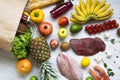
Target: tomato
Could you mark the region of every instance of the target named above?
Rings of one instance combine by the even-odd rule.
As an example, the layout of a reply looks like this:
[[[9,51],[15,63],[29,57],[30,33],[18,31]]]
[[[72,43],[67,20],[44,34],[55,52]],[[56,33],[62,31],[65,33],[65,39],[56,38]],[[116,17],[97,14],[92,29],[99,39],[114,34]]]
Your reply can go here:
[[[20,73],[25,74],[29,73],[32,69],[32,62],[28,59],[21,59],[23,60],[19,60],[17,64],[17,69]]]
[[[40,34],[44,36],[48,36],[53,32],[53,28],[51,23],[47,22],[42,22],[39,26],[39,32],[42,33]]]
[[[64,17],[60,17],[58,20],[58,24],[62,27],[63,27],[67,26],[69,22],[67,17],[63,16]]]

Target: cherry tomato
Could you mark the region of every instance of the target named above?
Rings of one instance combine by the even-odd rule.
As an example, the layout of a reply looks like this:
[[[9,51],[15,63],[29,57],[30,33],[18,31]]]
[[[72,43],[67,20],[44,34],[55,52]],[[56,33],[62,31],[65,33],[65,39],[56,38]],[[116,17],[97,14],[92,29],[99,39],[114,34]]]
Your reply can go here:
[[[85,29],[86,31],[90,29],[90,26],[86,26]]]

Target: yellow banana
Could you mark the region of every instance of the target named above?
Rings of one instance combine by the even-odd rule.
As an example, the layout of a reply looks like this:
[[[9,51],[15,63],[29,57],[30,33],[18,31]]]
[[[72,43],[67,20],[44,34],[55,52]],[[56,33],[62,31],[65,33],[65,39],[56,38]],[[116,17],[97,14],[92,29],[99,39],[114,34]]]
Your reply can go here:
[[[98,0],[93,0],[93,1],[90,8],[90,14],[93,14],[93,11],[96,6],[96,5],[98,2]]]
[[[90,15],[88,16],[87,17],[87,21],[91,20],[89,19],[96,20],[96,16],[94,15]]]
[[[76,20],[81,21],[85,21],[87,20],[83,17],[76,14],[72,13],[72,18],[73,16]]]
[[[111,9],[104,11],[104,12],[97,15],[97,17],[104,17],[110,15],[112,12],[113,14],[113,9]]]
[[[104,6],[95,13],[95,15],[97,15],[103,12],[108,9],[111,5],[112,4],[107,4]]]
[[[82,12],[86,15],[87,15],[85,3],[81,0],[80,1],[80,8]]]
[[[112,12],[111,14],[104,17],[98,18],[95,19],[97,20],[104,20],[110,18],[113,14]]]
[[[70,18],[70,21],[76,23],[80,24],[84,24],[86,21],[81,22],[77,20],[74,18]]]
[[[105,5],[106,1],[107,0],[104,0],[102,1],[97,5],[93,11],[95,13],[102,7]]]
[[[90,13],[90,7],[92,3],[92,0],[87,0],[86,3],[86,7],[87,15],[91,14]]]
[[[81,16],[85,18],[86,17],[82,11],[80,9],[78,5],[75,5],[75,9],[78,15]]]

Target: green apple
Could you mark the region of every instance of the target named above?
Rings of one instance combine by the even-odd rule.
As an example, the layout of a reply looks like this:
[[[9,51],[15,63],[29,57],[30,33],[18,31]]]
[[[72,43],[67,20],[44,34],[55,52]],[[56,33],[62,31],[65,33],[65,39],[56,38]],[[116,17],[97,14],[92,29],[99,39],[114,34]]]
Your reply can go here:
[[[63,39],[67,37],[68,35],[68,30],[65,28],[61,28],[58,30],[58,34],[59,38]]]

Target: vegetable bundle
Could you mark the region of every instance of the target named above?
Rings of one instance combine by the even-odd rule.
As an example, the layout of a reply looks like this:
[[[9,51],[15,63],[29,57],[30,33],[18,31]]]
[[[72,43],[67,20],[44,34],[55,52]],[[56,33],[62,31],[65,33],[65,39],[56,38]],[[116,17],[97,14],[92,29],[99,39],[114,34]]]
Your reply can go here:
[[[12,50],[13,54],[18,58],[16,59],[21,59],[26,57],[27,55],[27,48],[28,44],[32,38],[32,34],[30,30],[30,28],[28,28],[25,34],[20,34],[22,35],[15,36],[12,47]]]

